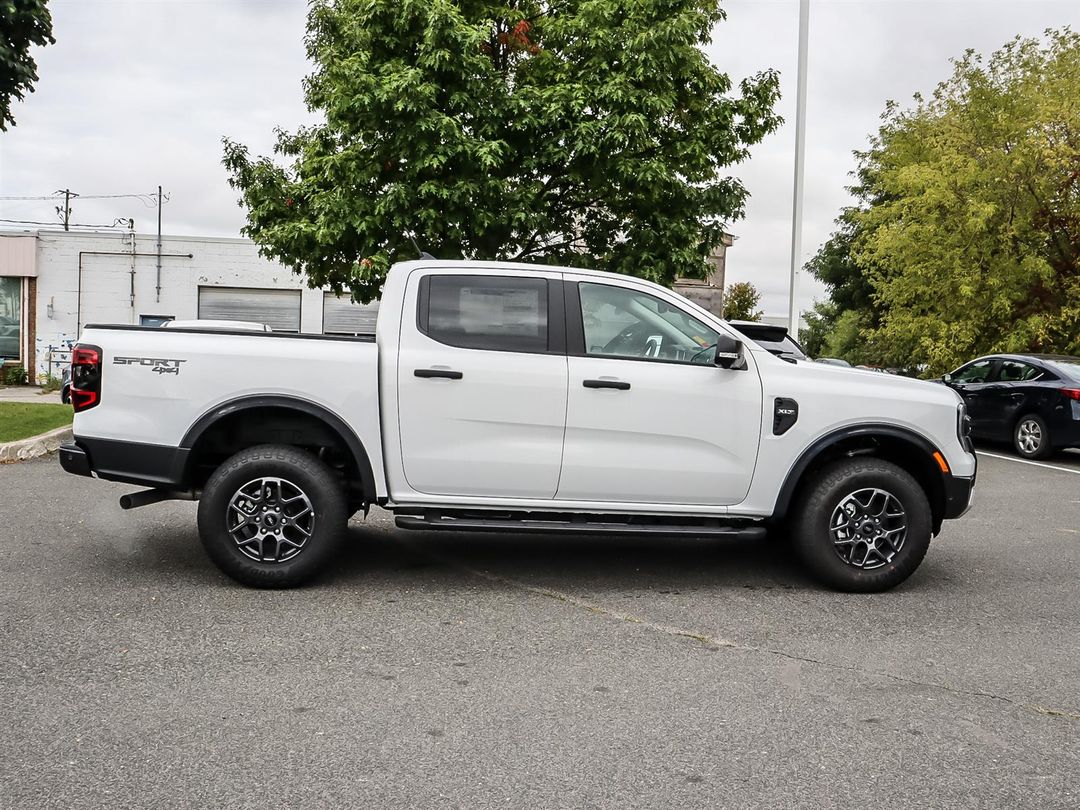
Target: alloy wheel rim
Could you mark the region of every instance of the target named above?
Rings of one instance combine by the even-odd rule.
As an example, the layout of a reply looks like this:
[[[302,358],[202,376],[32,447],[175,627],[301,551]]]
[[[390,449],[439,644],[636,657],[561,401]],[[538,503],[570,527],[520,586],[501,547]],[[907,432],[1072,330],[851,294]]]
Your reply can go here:
[[[251,480],[239,488],[230,499],[226,511],[226,527],[238,550],[250,559],[263,563],[285,563],[302,552],[314,531],[315,513],[311,500],[299,486],[285,479],[274,477],[263,477]]]
[[[1017,433],[1017,441],[1021,451],[1028,455],[1037,452],[1042,442],[1042,430],[1038,423],[1033,420],[1026,420],[1020,423]]]
[[[892,561],[904,546],[908,524],[904,507],[892,493],[879,488],[864,488],[850,493],[840,500],[830,519],[830,534],[835,552],[847,564],[863,570],[871,570],[886,565]]]

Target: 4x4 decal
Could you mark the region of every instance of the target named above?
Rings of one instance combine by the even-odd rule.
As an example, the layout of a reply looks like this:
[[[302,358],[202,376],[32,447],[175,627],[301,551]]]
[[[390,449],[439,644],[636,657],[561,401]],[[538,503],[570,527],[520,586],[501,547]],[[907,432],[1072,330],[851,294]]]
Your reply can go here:
[[[180,370],[180,364],[187,360],[177,359],[147,358],[115,356],[113,363],[120,365],[136,365],[150,368],[154,372],[160,374],[173,374],[178,375]]]

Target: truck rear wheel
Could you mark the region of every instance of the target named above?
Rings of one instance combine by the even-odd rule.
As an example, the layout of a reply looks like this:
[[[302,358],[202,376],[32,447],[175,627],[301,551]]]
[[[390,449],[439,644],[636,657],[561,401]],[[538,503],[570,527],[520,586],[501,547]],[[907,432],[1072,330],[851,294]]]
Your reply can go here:
[[[329,469],[312,454],[290,446],[261,445],[236,453],[217,469],[204,487],[198,510],[199,534],[206,552],[224,573],[245,585],[261,588],[283,588],[301,585],[318,575],[330,560],[345,531],[348,516],[346,495]]]
[[[793,542],[798,554],[813,576],[824,584],[839,590],[854,592],[875,592],[887,590],[904,581],[918,568],[929,546],[932,528],[931,510],[925,491],[911,475],[896,465],[880,459],[863,457],[838,460],[820,470],[798,498],[790,524]]]

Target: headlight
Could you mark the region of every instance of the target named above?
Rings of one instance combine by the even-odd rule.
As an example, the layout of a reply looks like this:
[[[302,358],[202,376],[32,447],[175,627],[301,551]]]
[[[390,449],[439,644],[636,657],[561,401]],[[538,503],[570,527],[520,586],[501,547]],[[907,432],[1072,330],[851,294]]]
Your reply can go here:
[[[957,437],[962,447],[969,453],[973,453],[974,449],[971,440],[971,419],[967,413],[966,404],[962,402],[957,406]]]

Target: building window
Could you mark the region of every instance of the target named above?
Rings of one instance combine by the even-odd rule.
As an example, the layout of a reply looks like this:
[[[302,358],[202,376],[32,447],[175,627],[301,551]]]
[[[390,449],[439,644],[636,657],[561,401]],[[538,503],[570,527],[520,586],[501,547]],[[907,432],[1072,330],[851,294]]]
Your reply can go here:
[[[175,319],[174,316],[168,315],[147,315],[140,315],[140,326],[160,327],[169,322]]]
[[[0,360],[20,360],[21,312],[22,279],[18,277],[0,277]]]

